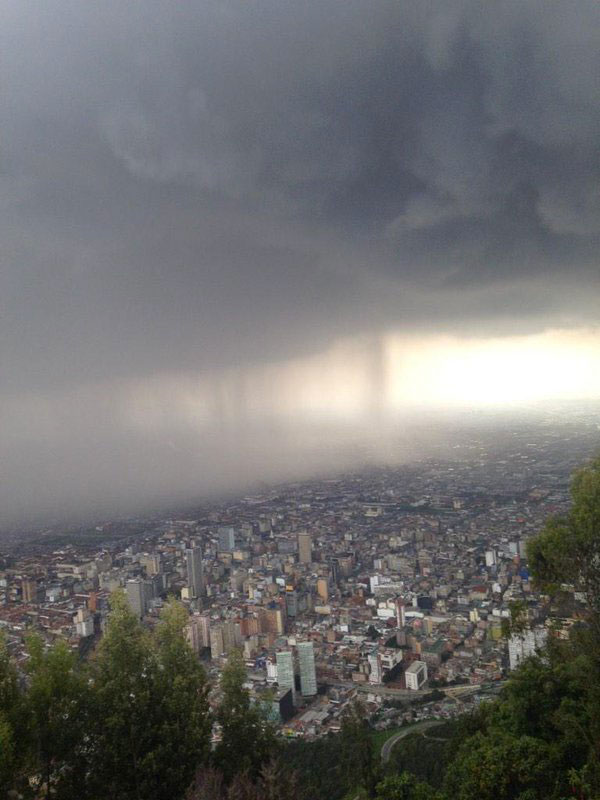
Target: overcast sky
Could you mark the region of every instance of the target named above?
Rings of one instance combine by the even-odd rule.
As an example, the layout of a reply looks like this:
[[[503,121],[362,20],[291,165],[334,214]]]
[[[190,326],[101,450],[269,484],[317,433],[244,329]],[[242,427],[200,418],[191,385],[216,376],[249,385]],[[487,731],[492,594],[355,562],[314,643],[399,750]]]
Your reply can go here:
[[[382,353],[389,353],[389,335],[400,337],[408,353],[415,342],[449,336],[459,343],[564,331],[573,348],[596,335],[600,302],[600,5],[597,1],[503,2],[368,0],[218,0],[136,1],[0,0],[1,149],[0,402],[2,406],[0,502],[7,513],[88,503],[109,505],[118,494],[141,500],[241,481],[247,473],[219,455],[225,449],[216,425],[195,440],[195,423],[226,419],[248,429],[267,407],[271,416],[295,394],[289,371],[316,358],[311,389],[326,407],[331,393],[318,376],[337,374],[328,354],[342,352],[344,397],[367,380],[368,411],[380,386]],[[262,475],[256,453],[272,446],[294,459],[289,430],[239,453],[249,472]],[[180,437],[193,455],[179,458]]]

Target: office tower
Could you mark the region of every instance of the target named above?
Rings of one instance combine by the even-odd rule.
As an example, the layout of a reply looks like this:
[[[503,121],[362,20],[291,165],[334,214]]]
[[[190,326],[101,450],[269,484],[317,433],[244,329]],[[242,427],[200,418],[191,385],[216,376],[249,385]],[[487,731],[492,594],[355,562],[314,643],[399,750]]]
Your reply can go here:
[[[405,672],[405,678],[406,688],[411,690],[418,691],[428,679],[428,673],[426,663],[422,661],[413,661]]]
[[[235,548],[235,529],[231,526],[221,526],[218,530],[218,548],[219,552],[232,552]]]
[[[149,606],[150,601],[154,595],[152,581],[139,580],[129,580],[126,584],[126,591],[129,603],[132,610],[140,619],[145,615]]]
[[[277,682],[281,690],[292,690],[292,696],[295,702],[295,685],[294,668],[293,655],[291,651],[281,651],[276,653],[277,673]]]
[[[312,642],[301,642],[297,644],[300,673],[301,692],[303,696],[316,696],[317,690],[314,650]]]
[[[401,598],[397,598],[395,601],[397,628],[402,628],[406,625],[405,606],[403,601]]]
[[[325,603],[327,603],[329,599],[329,591],[328,582],[326,578],[319,578],[317,581],[317,593],[322,601]]]
[[[337,586],[339,582],[339,566],[337,558],[334,557],[330,559],[329,564],[331,576],[332,583]]]
[[[198,598],[204,595],[204,580],[202,558],[202,550],[197,546],[196,548],[186,549],[187,575],[188,585],[191,590],[194,597]]]
[[[485,561],[486,567],[491,567],[495,565],[497,559],[495,550],[486,550],[485,553]]]
[[[310,533],[305,531],[298,533],[298,555],[300,563],[308,564],[312,563],[312,538]]]
[[[223,631],[221,626],[210,627],[210,642],[211,658],[213,659],[217,658],[224,653]]]
[[[298,615],[298,594],[296,590],[290,590],[288,589],[285,594],[286,606],[286,613],[288,617],[294,617]]]
[[[208,616],[202,615],[197,618],[197,624],[199,631],[200,642],[202,647],[210,647],[210,617]]]

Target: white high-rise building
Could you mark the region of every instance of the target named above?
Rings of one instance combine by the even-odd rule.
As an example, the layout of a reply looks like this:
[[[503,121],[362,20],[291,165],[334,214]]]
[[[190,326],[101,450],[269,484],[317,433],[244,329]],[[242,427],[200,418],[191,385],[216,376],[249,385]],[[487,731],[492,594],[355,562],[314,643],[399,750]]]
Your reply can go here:
[[[303,696],[313,696],[317,694],[316,672],[314,650],[312,642],[299,642],[297,646],[300,674],[301,692]]]
[[[406,689],[418,691],[424,684],[428,678],[427,664],[422,661],[413,661],[405,672]]]
[[[546,628],[542,627],[538,627],[533,629],[529,629],[521,633],[511,636],[508,643],[509,659],[510,670],[513,670],[525,659],[530,656],[535,655],[537,651],[543,648],[547,640],[548,632]]]
[[[382,669],[381,658],[378,650],[375,650],[368,655],[368,661],[370,669],[369,678],[369,682],[372,684],[381,684],[383,676],[382,673]]]
[[[204,592],[204,580],[202,558],[202,550],[198,547],[186,549],[186,555],[187,575],[188,585],[191,590],[193,597],[198,598],[203,596]]]
[[[397,598],[395,602],[397,628],[403,628],[406,624],[405,606],[404,602],[401,598]]]

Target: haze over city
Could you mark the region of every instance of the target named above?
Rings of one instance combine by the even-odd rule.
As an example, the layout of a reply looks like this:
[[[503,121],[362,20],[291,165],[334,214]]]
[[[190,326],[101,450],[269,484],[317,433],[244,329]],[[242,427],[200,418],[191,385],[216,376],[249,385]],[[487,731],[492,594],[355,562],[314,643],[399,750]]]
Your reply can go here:
[[[0,519],[12,522],[33,517],[131,510],[348,466],[369,458],[408,458],[426,445],[410,431],[437,416],[473,408],[508,411],[555,401],[600,401],[599,253],[600,235],[597,3],[580,1],[575,15],[548,2],[305,2],[51,3],[2,1],[3,136],[0,233],[4,245],[0,282]]]

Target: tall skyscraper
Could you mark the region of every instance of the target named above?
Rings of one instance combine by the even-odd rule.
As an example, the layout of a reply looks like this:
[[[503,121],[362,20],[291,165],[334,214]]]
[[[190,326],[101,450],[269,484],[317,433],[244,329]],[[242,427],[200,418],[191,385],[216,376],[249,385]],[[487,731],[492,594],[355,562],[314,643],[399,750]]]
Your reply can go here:
[[[126,591],[128,600],[131,608],[136,615],[140,618],[144,617],[148,610],[150,601],[154,596],[154,588],[151,580],[129,580],[126,584]]]
[[[406,624],[405,606],[402,598],[397,598],[395,601],[397,628],[403,628]]]
[[[198,598],[204,595],[204,580],[202,558],[202,550],[197,546],[196,548],[186,549],[187,577],[189,587],[192,591],[193,596]]]
[[[295,687],[294,668],[293,655],[291,651],[281,651],[276,653],[277,673],[277,681],[281,690],[292,689],[292,696],[295,702]]]
[[[299,563],[308,564],[312,563],[312,538],[310,533],[304,531],[298,533],[298,549]]]
[[[327,603],[329,599],[329,588],[327,579],[322,577],[317,580],[317,592],[322,602]]]
[[[297,644],[300,673],[301,692],[303,696],[314,696],[317,692],[315,661],[313,643],[311,642],[301,642]]]
[[[219,552],[232,552],[235,548],[235,529],[231,526],[221,526],[218,530],[218,548]]]

